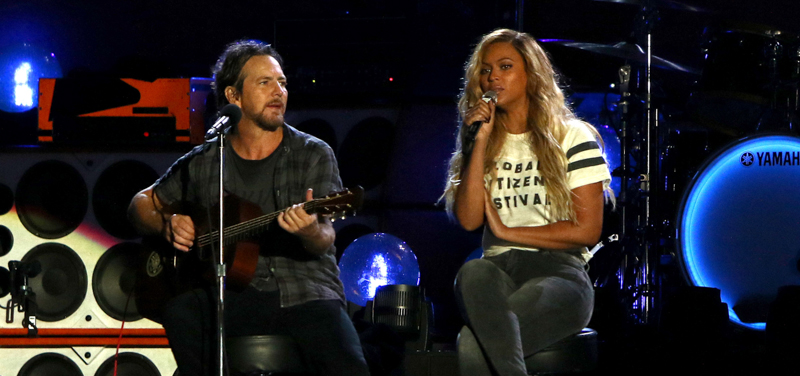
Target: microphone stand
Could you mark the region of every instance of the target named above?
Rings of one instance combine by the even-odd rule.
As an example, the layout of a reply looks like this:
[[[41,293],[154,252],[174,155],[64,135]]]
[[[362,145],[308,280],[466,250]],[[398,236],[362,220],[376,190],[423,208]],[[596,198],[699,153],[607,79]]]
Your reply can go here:
[[[225,133],[223,128],[219,128],[217,132],[219,155],[219,212],[218,247],[216,269],[217,291],[217,327],[218,357],[217,361],[218,367],[218,376],[224,376],[224,356],[225,352],[224,343],[225,336],[224,329],[224,292],[226,272],[226,266],[224,260],[224,177],[225,155]]]
[[[18,261],[10,261],[9,264],[10,285],[11,299],[9,300],[6,315],[6,323],[12,323],[14,320],[14,307],[16,306],[19,312],[24,314],[22,322],[23,327],[28,330],[27,337],[34,337],[38,336],[37,318],[38,308],[36,301],[36,293],[29,287],[29,278],[35,277],[40,271],[33,267],[29,264]]]

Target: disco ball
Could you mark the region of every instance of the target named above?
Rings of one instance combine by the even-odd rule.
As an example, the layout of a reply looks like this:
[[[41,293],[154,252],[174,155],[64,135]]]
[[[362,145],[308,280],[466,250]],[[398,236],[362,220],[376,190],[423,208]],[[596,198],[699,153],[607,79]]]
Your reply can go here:
[[[346,248],[339,263],[340,277],[343,283],[347,300],[365,307],[367,301],[373,299],[377,288],[381,286],[399,284],[418,285],[420,273],[418,262],[415,255],[405,242],[395,236],[383,233],[374,233],[359,237]]]

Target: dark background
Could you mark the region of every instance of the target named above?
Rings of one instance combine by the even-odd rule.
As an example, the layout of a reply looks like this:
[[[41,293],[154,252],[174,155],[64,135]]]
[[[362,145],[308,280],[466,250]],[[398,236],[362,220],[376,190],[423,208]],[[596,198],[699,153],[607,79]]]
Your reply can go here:
[[[338,155],[345,184],[367,183],[368,198],[363,229],[391,233],[406,241],[420,259],[421,281],[437,310],[437,334],[442,341],[453,340],[461,322],[453,304],[452,279],[466,256],[479,246],[480,232],[466,233],[446,218],[441,207],[434,204],[444,185],[446,161],[453,147],[456,118],[455,108],[465,61],[480,36],[498,27],[516,28],[521,19],[523,30],[538,38],[609,44],[625,41],[642,41],[635,22],[639,8],[635,5],[583,0],[526,0],[520,13],[517,1],[438,0],[228,1],[106,1],[4,0],[0,7],[0,49],[27,42],[54,53],[66,78],[110,77],[147,79],[181,77],[211,77],[210,68],[226,44],[243,37],[273,43],[284,59],[290,95],[287,119],[300,118],[304,111],[334,110],[333,125],[350,111],[388,110],[396,115],[384,131],[372,135],[385,144],[371,142],[369,138],[339,141]],[[699,72],[704,68],[702,48],[708,28],[760,29],[760,25],[793,34],[800,32],[796,19],[800,12],[800,1],[693,0],[691,5],[671,2],[658,3],[660,17],[653,31],[653,54]],[[616,79],[616,70],[623,60],[545,43],[571,92],[604,92]],[[653,78],[661,86],[663,103],[680,113],[701,75],[655,69]],[[3,129],[36,129],[35,118],[0,113]],[[339,237],[356,236],[358,229]]]
[[[390,0],[280,1],[189,2],[169,1],[110,2],[95,0],[67,3],[49,0],[32,0],[23,2],[7,1],[0,7],[0,46],[29,42],[55,53],[66,76],[88,75],[182,77],[209,77],[209,68],[226,44],[239,38],[253,38],[273,43],[285,57],[287,69],[314,68],[350,68],[368,66],[392,70],[406,79],[405,93],[452,99],[458,91],[461,68],[471,47],[481,35],[498,27],[516,27],[518,2],[507,0],[490,2],[473,0],[413,1]],[[700,48],[704,28],[726,22],[766,25],[787,32],[796,32],[798,27],[794,19],[800,9],[800,3],[788,0],[746,1],[696,0],[690,5],[704,11],[688,11],[670,3],[658,4],[661,17],[653,31],[653,54],[700,69],[702,56]],[[637,6],[584,0],[529,0],[524,2],[523,29],[539,39],[563,39],[581,42],[614,43],[626,40],[634,30]],[[554,54],[555,63],[570,76],[573,63]],[[580,70],[596,75],[591,59],[581,59]]]

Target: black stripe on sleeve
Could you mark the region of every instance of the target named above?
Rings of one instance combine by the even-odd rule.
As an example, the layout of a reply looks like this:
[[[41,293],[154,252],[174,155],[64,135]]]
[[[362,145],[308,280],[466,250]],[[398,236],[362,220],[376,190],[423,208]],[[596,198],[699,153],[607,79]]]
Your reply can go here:
[[[606,164],[605,160],[601,157],[596,157],[580,160],[575,162],[569,163],[568,168],[568,172],[583,168]]]
[[[576,145],[567,151],[566,155],[567,159],[571,158],[574,155],[580,152],[593,149],[600,149],[599,144],[595,141],[589,141]]]

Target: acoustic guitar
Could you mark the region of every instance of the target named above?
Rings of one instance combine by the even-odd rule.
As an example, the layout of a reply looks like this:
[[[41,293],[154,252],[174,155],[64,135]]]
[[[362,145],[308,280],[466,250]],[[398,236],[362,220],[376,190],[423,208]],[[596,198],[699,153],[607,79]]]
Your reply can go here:
[[[219,219],[218,208],[210,212],[201,209],[189,211],[195,226],[197,236],[189,252],[179,251],[161,237],[144,239],[136,272],[135,301],[138,312],[144,317],[160,323],[160,310],[168,300],[186,291],[214,283],[216,279],[215,265],[219,256],[215,256],[219,243],[218,226],[209,226],[207,218]],[[226,266],[226,289],[240,291],[248,286],[254,275],[260,251],[261,237],[268,236],[267,229],[286,209],[263,215],[259,206],[229,194],[225,199],[224,238],[224,258]],[[354,214],[363,202],[363,188],[357,187],[306,202],[302,206],[308,214],[330,215],[336,218]]]

